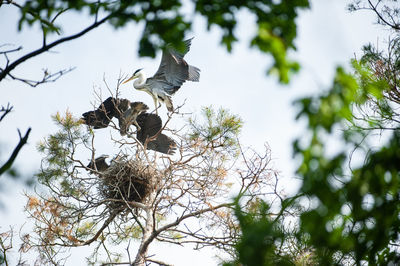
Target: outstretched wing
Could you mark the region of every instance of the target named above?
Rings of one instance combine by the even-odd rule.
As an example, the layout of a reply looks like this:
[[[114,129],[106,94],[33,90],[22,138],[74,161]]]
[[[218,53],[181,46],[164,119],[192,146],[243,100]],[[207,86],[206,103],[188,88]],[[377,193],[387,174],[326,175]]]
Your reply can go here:
[[[176,92],[186,80],[193,81],[198,81],[200,74],[200,70],[194,66],[190,66],[183,58],[185,54],[189,51],[191,43],[192,38],[185,41],[184,40],[185,48],[181,53],[172,47],[172,45],[167,45],[167,48],[163,52],[161,62],[159,68],[155,74],[152,78],[147,79],[147,83],[162,83],[162,86],[168,94],[172,94]]]
[[[93,111],[89,111],[82,114],[84,123],[91,126],[92,126],[96,129],[103,128],[107,127],[114,115],[114,108],[113,99],[114,98],[110,97],[100,104],[100,105],[97,109]]]
[[[147,138],[148,138],[152,137],[157,134],[162,127],[162,121],[160,117],[158,115],[154,114],[146,113],[141,113],[137,118],[137,122],[141,129],[137,132],[137,138],[143,145]]]
[[[159,132],[162,127],[162,121],[160,117],[156,114],[142,113],[137,118],[137,122],[141,128],[137,133],[137,139],[143,144],[145,143],[146,139],[155,136]],[[161,133],[157,137],[157,138],[148,142],[147,148],[153,150],[167,154],[174,154],[176,147],[176,143],[169,137]]]
[[[129,108],[130,101],[125,99],[118,99],[111,97],[109,97],[99,105],[97,109],[93,111],[89,111],[82,114],[84,123],[90,126],[92,126],[96,129],[102,128],[106,128],[110,122],[113,117],[119,118],[123,112],[125,112]]]
[[[159,134],[155,140],[149,142],[147,146],[148,149],[153,150],[166,154],[170,154],[170,155],[174,154],[176,149],[176,145],[175,141],[171,138],[162,133],[160,134]]]

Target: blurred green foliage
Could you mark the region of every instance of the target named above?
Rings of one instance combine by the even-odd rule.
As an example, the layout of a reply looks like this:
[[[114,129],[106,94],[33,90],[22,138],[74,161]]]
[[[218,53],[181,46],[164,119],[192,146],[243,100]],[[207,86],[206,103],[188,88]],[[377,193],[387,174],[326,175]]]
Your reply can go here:
[[[240,239],[236,246],[237,257],[236,261],[224,264],[225,266],[244,265],[252,265],[256,266],[269,265],[277,265],[277,263],[284,265],[292,265],[285,262],[284,258],[280,258],[276,253],[276,244],[284,238],[284,234],[269,215],[269,207],[265,202],[261,202],[256,210],[249,213],[245,213],[240,206],[238,202],[236,202],[235,215],[238,219],[242,234]]]
[[[231,266],[246,265],[250,266],[289,265],[307,265],[313,261],[311,255],[308,259],[301,251],[304,247],[299,243],[293,241],[292,237],[295,235],[291,232],[283,224],[284,217],[283,213],[292,207],[293,199],[285,200],[280,213],[274,214],[269,205],[264,200],[259,200],[252,202],[252,206],[242,206],[240,203],[240,196],[235,200],[235,215],[239,223],[241,231],[240,237],[235,248],[236,253],[235,260],[224,263],[224,266]],[[293,254],[297,253],[299,256]]]
[[[251,46],[257,48],[262,52],[272,55],[273,63],[268,73],[276,73],[281,83],[288,83],[291,73],[299,71],[299,64],[287,58],[287,52],[296,48],[294,42],[297,32],[296,19],[300,9],[309,8],[309,0],[279,1],[245,1],[221,0],[215,1],[205,0],[193,1],[194,10],[191,15],[183,6],[183,2],[179,0],[165,1],[157,0],[143,1],[108,0],[104,1],[66,0],[32,0],[24,2],[20,9],[21,13],[18,24],[19,31],[26,25],[34,25],[39,24],[43,30],[44,35],[61,33],[63,29],[56,19],[65,12],[84,12],[97,20],[107,17],[108,21],[116,28],[122,27],[131,22],[144,23],[144,28],[140,39],[139,56],[149,56],[154,57],[158,48],[163,48],[166,44],[171,43],[178,48],[184,48],[182,41],[192,28],[194,14],[198,14],[207,20],[208,30],[214,25],[222,30],[221,43],[231,52],[232,46],[237,40],[237,35],[235,31],[237,24],[239,11],[245,10],[255,17],[258,29],[257,34],[252,38]]]
[[[352,74],[340,67],[336,69],[336,75],[331,89],[321,95],[299,99],[295,103],[299,108],[297,119],[305,119],[307,123],[307,133],[296,139],[293,144],[295,157],[300,162],[296,173],[304,180],[297,196],[301,201],[287,201],[281,207],[282,211],[308,200],[310,207],[300,213],[300,226],[295,234],[297,238],[295,245],[305,247],[298,256],[307,256],[308,249],[312,258],[306,265],[359,265],[365,263],[372,265],[398,265],[400,261],[399,245],[400,229],[400,139],[398,116],[398,103],[393,100],[393,89],[398,87],[389,85],[396,81],[386,78],[390,75],[380,76],[371,66],[371,61],[366,61],[368,54],[361,61],[352,60]],[[291,254],[280,253],[276,243],[284,243],[290,239],[283,220],[276,220],[267,215],[268,205],[260,203],[257,208],[252,208],[245,212],[246,207],[236,207],[235,214],[240,224],[241,236],[236,248],[237,256],[236,260],[226,265],[299,265],[299,259]],[[382,143],[376,147],[376,131],[383,136]],[[370,145],[375,142],[375,147]]]
[[[304,265],[400,265],[400,259],[400,105],[400,42],[398,22],[398,8],[395,1],[355,1],[350,10],[369,9],[378,15],[380,24],[391,27],[394,36],[387,41],[387,50],[381,50],[370,44],[364,46],[362,58],[351,60],[351,71],[338,66],[331,88],[322,93],[297,100],[295,104],[298,108],[296,120],[306,121],[307,130],[293,142],[294,156],[298,163],[297,174],[303,180],[300,190],[296,196],[299,200],[289,204],[303,204],[306,208],[301,212],[296,245],[309,247],[309,251],[313,259]],[[237,246],[237,259],[233,265],[278,265],[288,263],[299,264],[293,256],[284,261],[274,261],[274,257],[265,258],[266,254],[277,255],[272,244],[268,239],[287,239],[287,233],[279,230],[279,226],[271,227],[271,217],[260,219],[261,225],[254,218],[260,210],[253,210],[243,215],[244,206],[235,212],[240,224],[242,236]],[[303,252],[308,253],[306,248]]]
[[[312,207],[301,214],[301,231],[310,236],[310,243],[314,248],[322,265],[343,264],[346,259],[358,264],[366,262],[372,265],[386,265],[390,263],[397,265],[400,261],[400,256],[397,249],[400,233],[400,139],[398,113],[399,102],[395,100],[394,95],[398,94],[397,79],[398,64],[392,64],[385,54],[378,54],[369,47],[365,47],[362,60],[352,60],[352,73],[348,73],[342,68],[337,69],[333,85],[330,90],[320,96],[306,97],[295,102],[300,108],[296,119],[305,118],[307,122],[309,138],[299,137],[294,143],[294,153],[300,161],[297,173],[304,180],[300,191],[312,201]],[[376,133],[384,136],[377,148],[370,145],[376,142]],[[333,149],[329,145],[332,140],[341,142]],[[393,71],[383,74],[378,67]],[[353,163],[353,160],[361,160],[363,163]]]
[[[208,27],[215,25],[219,26],[223,31],[222,42],[227,48],[231,52],[232,45],[237,39],[234,30],[237,23],[236,13],[241,9],[245,9],[252,14],[256,16],[256,20],[258,28],[258,32],[252,39],[251,46],[257,48],[261,51],[272,55],[274,60],[273,66],[269,69],[269,73],[277,72],[280,82],[285,83],[289,82],[290,73],[297,72],[299,68],[299,64],[288,59],[287,56],[287,51],[295,48],[294,40],[297,34],[297,27],[295,19],[297,18],[299,9],[309,7],[309,0],[279,1],[249,1],[221,0],[217,1],[205,0],[196,1],[196,11],[207,18]]]

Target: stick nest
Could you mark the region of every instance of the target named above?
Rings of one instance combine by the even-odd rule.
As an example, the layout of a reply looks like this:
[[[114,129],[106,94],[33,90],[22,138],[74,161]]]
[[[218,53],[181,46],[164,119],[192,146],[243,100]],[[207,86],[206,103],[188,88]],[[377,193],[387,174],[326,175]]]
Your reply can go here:
[[[131,201],[143,203],[151,190],[150,180],[157,180],[156,177],[159,173],[156,169],[143,164],[143,161],[124,158],[120,158],[113,161],[108,169],[102,173],[102,181],[100,185],[100,192],[105,199],[109,200],[109,208],[116,210],[123,210],[129,207],[126,202],[131,202]]]

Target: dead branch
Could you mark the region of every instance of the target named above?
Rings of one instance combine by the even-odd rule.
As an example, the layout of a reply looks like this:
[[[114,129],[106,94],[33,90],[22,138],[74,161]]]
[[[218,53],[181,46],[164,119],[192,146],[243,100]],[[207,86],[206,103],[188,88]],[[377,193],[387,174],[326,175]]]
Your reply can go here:
[[[74,67],[68,69],[64,69],[54,73],[49,73],[47,69],[43,70],[43,76],[41,80],[32,80],[24,78],[17,77],[9,73],[8,76],[15,80],[22,82],[32,87],[37,87],[37,86],[45,83],[54,82],[56,81],[64,75],[74,70],[76,68]]]
[[[0,169],[0,176],[9,169],[10,169],[13,163],[21,149],[27,142],[29,135],[31,131],[31,128],[28,128],[28,129],[23,137],[22,136],[20,130],[18,129],[19,138],[20,138],[19,142],[13,151],[7,162],[3,164],[3,165]]]
[[[0,123],[3,120],[6,115],[12,111],[13,107],[12,105],[11,107],[9,102],[6,107],[2,106],[0,110],[0,113],[3,113],[0,118]]]
[[[102,19],[98,21],[97,20],[89,26],[77,33],[57,40],[48,44],[44,42],[41,48],[39,48],[23,56],[11,63],[6,65],[5,69],[0,69],[0,83],[5,77],[10,76],[11,78],[11,71],[15,69],[19,65],[24,62],[53,48],[65,42],[73,40],[78,38],[84,35],[107,21],[115,15],[113,12]]]

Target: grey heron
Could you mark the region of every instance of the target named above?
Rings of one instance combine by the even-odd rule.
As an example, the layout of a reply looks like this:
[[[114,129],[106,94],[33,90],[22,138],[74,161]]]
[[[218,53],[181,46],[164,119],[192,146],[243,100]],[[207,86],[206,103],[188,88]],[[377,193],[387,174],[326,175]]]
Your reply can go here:
[[[147,139],[149,139],[147,143],[147,149],[153,150],[170,155],[175,153],[176,145],[175,141],[171,138],[160,132],[162,128],[162,121],[160,117],[156,114],[146,113],[141,113],[137,118],[137,122],[141,128],[137,132],[137,139],[144,145]]]
[[[96,158],[95,160],[90,162],[86,167],[97,171],[98,172],[102,172],[106,171],[109,167],[110,165],[104,160],[110,156],[106,155],[101,155],[101,156]],[[93,171],[89,171],[92,173],[93,173]]]
[[[82,114],[83,117],[82,120],[86,125],[92,126],[96,129],[102,128],[106,128],[113,117],[119,117],[121,113],[125,112],[129,107],[130,101],[125,99],[118,99],[111,97],[109,97],[99,105],[97,109],[93,111],[89,111]]]
[[[122,136],[126,135],[127,132],[130,126],[130,125],[134,124],[137,128],[138,132],[141,128],[137,122],[137,118],[141,113],[145,112],[149,109],[147,105],[142,102],[134,102],[130,104],[130,108],[124,112],[122,116],[119,117],[119,125],[121,137]]]
[[[101,103],[98,109],[84,113],[82,121],[87,125],[92,126],[96,129],[102,128],[106,128],[110,122],[112,118],[116,117],[119,121],[120,134],[123,136],[128,132],[129,128],[132,124],[136,126],[137,129],[136,134],[137,139],[143,146],[148,138],[147,149],[167,154],[173,154],[176,148],[176,144],[174,140],[161,132],[162,128],[162,119],[156,114],[152,114],[145,112],[149,109],[147,105],[141,102],[131,102],[126,99],[121,99],[110,97]],[[99,160],[100,164],[104,161],[101,156]],[[87,167],[94,169],[93,165]]]
[[[163,52],[160,65],[153,77],[147,79],[143,69],[139,69],[134,72],[132,76],[122,83],[126,83],[132,80],[136,79],[133,84],[134,88],[138,90],[144,91],[151,95],[155,104],[156,112],[159,107],[159,101],[164,102],[167,108],[171,113],[174,110],[171,97],[182,85],[186,81],[199,81],[200,73],[200,69],[196,67],[189,65],[183,58],[190,48],[191,42],[193,38],[184,41],[185,49],[181,52],[178,51],[169,44]]]

